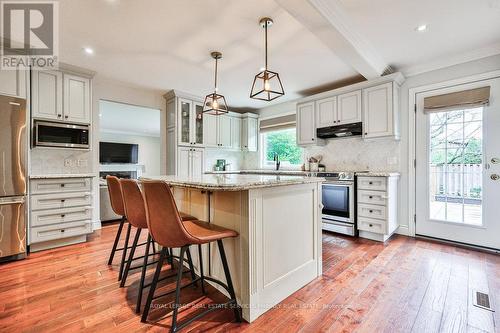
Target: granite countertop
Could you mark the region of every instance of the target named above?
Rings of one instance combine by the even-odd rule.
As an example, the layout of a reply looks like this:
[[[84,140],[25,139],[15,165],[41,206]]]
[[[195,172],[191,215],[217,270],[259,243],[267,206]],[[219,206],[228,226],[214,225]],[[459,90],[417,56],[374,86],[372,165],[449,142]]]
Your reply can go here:
[[[384,171],[371,171],[367,172],[357,172],[356,175],[358,176],[377,177],[389,177],[400,176],[400,173],[398,172]]]
[[[87,173],[83,174],[56,174],[36,175],[30,175],[29,178],[32,179],[48,179],[67,178],[91,178],[97,176],[94,174],[90,173]]]
[[[280,186],[313,183],[323,182],[325,178],[296,176],[267,175],[233,174],[205,174],[200,177],[196,177],[192,178],[188,177],[172,176],[165,176],[145,177],[140,180],[160,180],[165,182],[170,185],[175,186],[215,191],[239,191],[259,188]]]

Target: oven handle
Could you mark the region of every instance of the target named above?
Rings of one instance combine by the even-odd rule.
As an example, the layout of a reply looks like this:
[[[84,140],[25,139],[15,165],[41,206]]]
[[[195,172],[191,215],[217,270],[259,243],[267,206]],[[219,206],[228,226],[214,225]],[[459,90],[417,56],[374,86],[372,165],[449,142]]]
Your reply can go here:
[[[329,182],[325,182],[324,181],[323,186],[334,186],[347,187],[351,187],[354,185],[351,183],[343,183]]]

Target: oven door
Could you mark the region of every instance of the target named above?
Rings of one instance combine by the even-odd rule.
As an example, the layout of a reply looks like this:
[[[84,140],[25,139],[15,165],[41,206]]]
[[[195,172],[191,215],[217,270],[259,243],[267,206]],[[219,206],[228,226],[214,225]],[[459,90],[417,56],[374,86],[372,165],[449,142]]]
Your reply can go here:
[[[323,219],[343,222],[354,223],[354,186],[352,183],[334,182],[327,182],[322,184],[322,202],[323,206],[322,215]]]
[[[88,149],[90,147],[89,142],[89,126],[81,125],[57,123],[41,121],[36,121],[34,133],[35,136],[34,141],[35,146],[57,147],[78,148]]]

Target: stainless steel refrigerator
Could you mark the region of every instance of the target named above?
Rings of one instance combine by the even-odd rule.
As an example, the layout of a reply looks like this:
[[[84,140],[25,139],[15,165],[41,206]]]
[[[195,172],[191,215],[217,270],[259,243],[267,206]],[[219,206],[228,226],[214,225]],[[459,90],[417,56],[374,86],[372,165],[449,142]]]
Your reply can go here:
[[[26,130],[26,101],[22,99],[0,95],[0,262],[8,260],[25,258],[26,252],[26,157],[27,153]]]

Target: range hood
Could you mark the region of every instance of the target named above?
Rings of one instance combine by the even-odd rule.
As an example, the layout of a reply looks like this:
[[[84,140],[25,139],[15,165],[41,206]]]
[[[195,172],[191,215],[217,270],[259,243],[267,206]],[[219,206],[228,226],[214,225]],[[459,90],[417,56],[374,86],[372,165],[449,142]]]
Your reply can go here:
[[[354,123],[336,126],[325,127],[317,129],[317,137],[322,139],[337,138],[349,137],[354,136],[362,136],[362,122],[357,122],[359,123]]]

